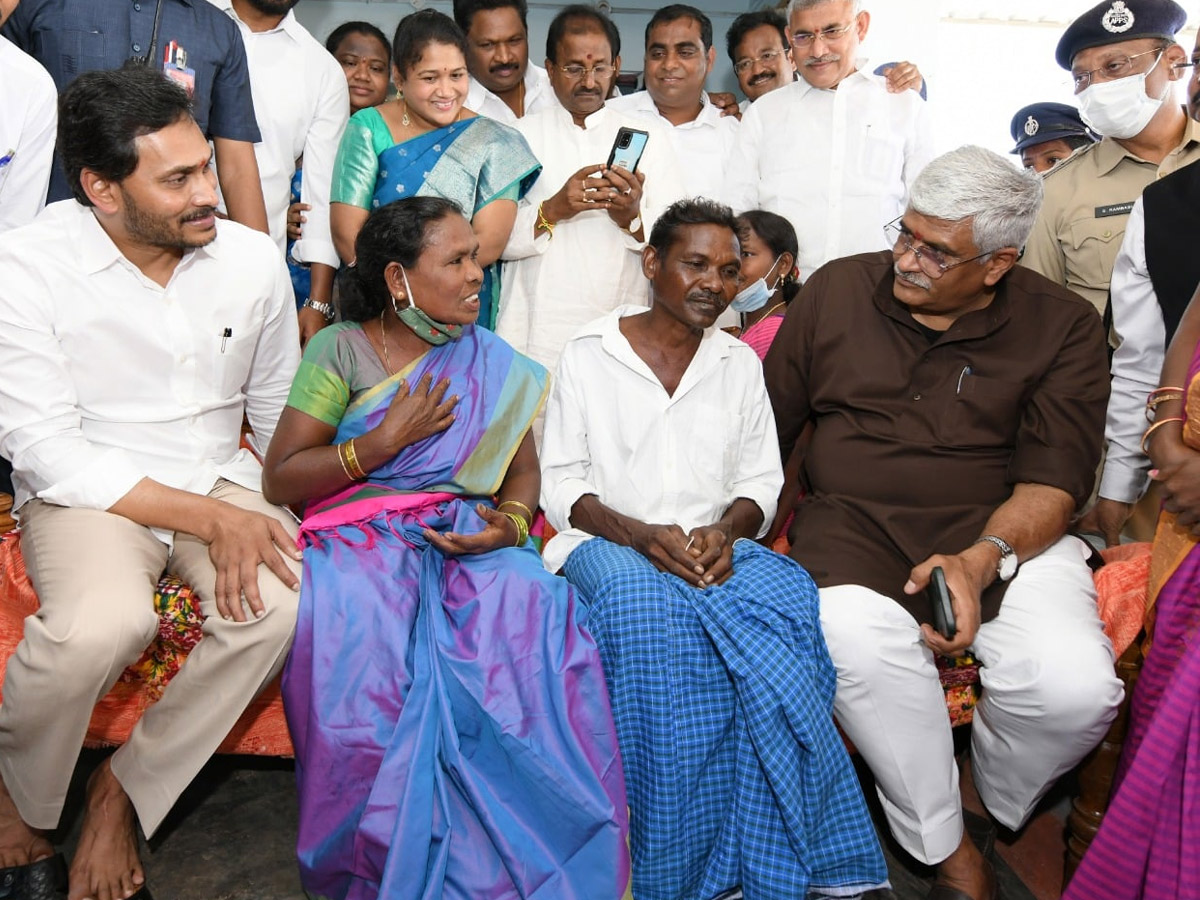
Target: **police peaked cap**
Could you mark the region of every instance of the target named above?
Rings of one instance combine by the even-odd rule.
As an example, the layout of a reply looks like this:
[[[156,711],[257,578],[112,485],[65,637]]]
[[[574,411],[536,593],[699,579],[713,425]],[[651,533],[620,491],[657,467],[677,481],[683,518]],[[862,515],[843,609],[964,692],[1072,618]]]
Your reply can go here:
[[[1185,26],[1187,15],[1183,7],[1173,0],[1104,0],[1101,3],[1081,15],[1066,29],[1057,46],[1055,56],[1057,63],[1064,69],[1070,69],[1075,55],[1085,49],[1141,38],[1156,38],[1171,40]]]

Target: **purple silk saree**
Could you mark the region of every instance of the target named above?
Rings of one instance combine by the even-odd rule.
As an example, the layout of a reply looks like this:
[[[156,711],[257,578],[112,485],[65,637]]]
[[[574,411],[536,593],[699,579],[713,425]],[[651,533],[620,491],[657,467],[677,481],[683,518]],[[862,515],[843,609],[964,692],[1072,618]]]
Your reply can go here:
[[[1149,600],[1154,610],[1153,640],[1135,688],[1129,730],[1115,782],[1114,793],[1100,829],[1064,895],[1064,900],[1158,900],[1200,900],[1200,542],[1163,510],[1158,523],[1151,566]],[[1184,407],[1184,441],[1200,452],[1200,349],[1198,345],[1189,370]]]
[[[617,900],[627,894],[629,879],[625,787],[598,651],[582,624],[584,613],[567,581],[548,574],[532,547],[503,549],[476,556],[446,557],[424,539],[423,530],[475,532],[484,526],[473,507],[493,494],[545,397],[547,373],[488,332],[471,326],[460,340],[432,349],[409,367],[348,404],[335,441],[359,436],[381,420],[403,376],[412,384],[427,372],[451,379],[450,393],[461,396],[452,427],[406,449],[367,481],[309,509],[300,535],[305,550],[302,596],[295,644],[284,674],[284,698],[295,749],[300,802],[299,858],[304,887],[312,896],[335,900],[509,900]],[[302,365],[298,382],[317,373]]]

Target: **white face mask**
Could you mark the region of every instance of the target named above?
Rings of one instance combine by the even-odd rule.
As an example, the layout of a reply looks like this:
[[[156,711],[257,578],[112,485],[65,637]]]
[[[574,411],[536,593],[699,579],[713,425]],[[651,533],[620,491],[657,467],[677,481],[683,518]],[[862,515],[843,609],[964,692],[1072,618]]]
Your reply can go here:
[[[1146,127],[1162,105],[1170,90],[1170,83],[1166,85],[1161,96],[1156,99],[1147,95],[1146,84],[1148,76],[1156,67],[1162,56],[1161,51],[1148,72],[1111,81],[1093,83],[1079,95],[1080,114],[1085,123],[1091,128],[1102,135],[1118,139],[1129,139],[1135,137]]]
[[[776,279],[776,287],[768,287],[766,278],[774,269],[781,258],[781,254],[764,275],[741,290],[729,304],[736,311],[740,313],[754,312],[766,305],[778,285],[779,279]]]

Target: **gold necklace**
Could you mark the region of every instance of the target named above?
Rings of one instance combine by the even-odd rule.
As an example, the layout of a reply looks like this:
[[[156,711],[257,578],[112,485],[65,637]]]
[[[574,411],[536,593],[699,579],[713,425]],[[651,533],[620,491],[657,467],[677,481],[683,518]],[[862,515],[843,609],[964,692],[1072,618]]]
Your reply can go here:
[[[386,373],[390,376],[395,373],[391,366],[390,361],[387,344],[386,334],[384,326],[384,320],[386,312],[386,308],[381,311],[380,320],[381,341],[383,352],[383,359],[385,366]]]
[[[765,319],[769,317],[777,310],[786,306],[787,301],[783,301],[778,303],[773,306],[764,314],[760,320]]]

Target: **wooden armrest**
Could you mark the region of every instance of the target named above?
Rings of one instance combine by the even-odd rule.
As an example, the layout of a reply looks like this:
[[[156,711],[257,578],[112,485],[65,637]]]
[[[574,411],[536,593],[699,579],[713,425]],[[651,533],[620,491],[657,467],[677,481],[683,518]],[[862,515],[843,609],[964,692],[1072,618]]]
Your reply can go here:
[[[13,502],[13,497],[5,493],[0,493],[0,534],[11,532],[16,529],[16,522],[11,513]]]

